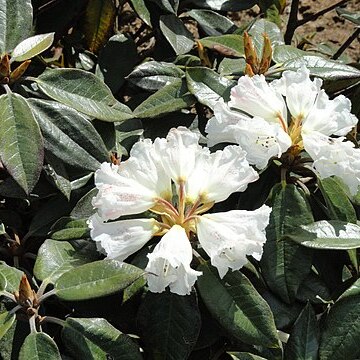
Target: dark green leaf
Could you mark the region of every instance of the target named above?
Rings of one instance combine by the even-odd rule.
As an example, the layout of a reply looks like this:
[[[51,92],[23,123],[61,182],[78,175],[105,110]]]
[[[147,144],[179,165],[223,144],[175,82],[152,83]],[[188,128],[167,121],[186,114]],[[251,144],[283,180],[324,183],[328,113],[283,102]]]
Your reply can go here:
[[[210,10],[195,9],[183,14],[192,18],[197,21],[199,27],[209,36],[216,36],[224,34],[228,32],[233,32],[237,27],[230,19],[215,12]]]
[[[176,15],[178,8],[179,4],[179,0],[149,0],[151,1],[161,8],[163,10],[172,14],[174,14]]]
[[[51,238],[55,240],[74,240],[89,237],[89,229],[87,224],[86,219],[76,219],[65,217],[58,220],[52,227]]]
[[[311,223],[313,220],[312,212],[305,196],[301,191],[293,185],[284,185],[278,184],[273,188],[272,203],[272,212],[270,216],[270,222],[267,228],[267,240],[264,246],[264,251],[261,262],[262,273],[269,287],[287,303],[291,303],[294,299],[300,285],[310,272],[312,260],[312,253],[309,249],[303,248],[287,239],[283,235],[287,233],[301,225]]]
[[[179,79],[166,86],[159,90],[148,98],[134,110],[134,116],[141,118],[151,118],[155,117],[171,112],[179,110],[186,108],[190,106],[195,102],[195,98],[189,93],[186,85],[185,80]]]
[[[0,0],[0,57],[6,52],[9,52],[15,48],[15,46],[23,40],[31,35],[33,16],[33,11],[31,3],[31,0]]]
[[[45,360],[61,360],[60,353],[54,340],[50,336],[43,332],[33,332],[27,336],[21,348],[19,356],[19,360]]]
[[[192,34],[187,29],[181,20],[175,15],[171,14],[160,16],[160,28],[163,34],[177,55],[184,54],[190,51],[194,44],[194,40]]]
[[[217,101],[221,98],[224,98],[226,102],[229,97],[230,93],[230,89],[236,84],[226,78],[221,76],[214,71],[210,69],[203,67],[196,67],[187,69],[186,76],[188,87],[191,93],[197,98],[199,102],[210,107],[212,109]]]
[[[184,72],[177,66],[172,63],[160,62],[154,61],[150,61],[141,64],[132,71],[127,78],[129,82],[145,90],[151,91],[160,89],[165,86],[184,76]]]
[[[82,114],[71,108],[53,101],[49,101],[34,99],[29,99],[28,101],[41,128],[45,142],[45,147],[49,152],[68,164],[77,167],[93,171],[97,170],[100,166],[100,163],[108,160],[108,152],[102,139],[91,123]]]
[[[300,301],[305,302],[309,301],[314,304],[322,304],[326,301],[331,301],[331,295],[329,290],[326,285],[318,275],[312,272],[311,272],[301,285],[295,297]]]
[[[125,77],[130,73],[138,61],[138,57],[135,43],[132,39],[122,34],[117,34],[112,37],[101,51],[98,58],[98,63],[96,67],[96,75],[100,77],[115,95],[118,92],[125,81]]]
[[[55,285],[56,295],[63,300],[82,300],[95,298],[108,295],[122,290],[144,275],[144,271],[134,266],[114,260],[101,260],[80,266],[65,273],[56,281]]]
[[[195,294],[183,296],[168,292],[159,294],[147,293],[139,309],[138,318],[139,327],[145,343],[145,351],[149,353],[151,359],[155,359],[180,360],[187,359],[196,342],[200,330],[201,320],[197,304],[197,300]]]
[[[47,239],[41,246],[38,252],[34,270],[34,274],[38,279],[42,281],[46,279],[49,283],[53,283],[63,274],[70,270],[98,259],[98,254],[92,242],[90,243],[85,241],[77,242],[55,241],[56,240]]]
[[[246,9],[249,9],[258,3],[256,0],[240,0],[242,1],[236,0],[188,0],[182,2],[186,3],[188,6],[192,6],[200,8],[206,8],[214,10],[229,11],[238,11]]]
[[[318,358],[319,336],[319,331],[317,322],[314,311],[311,305],[308,303],[303,310],[296,321],[290,334],[290,337],[285,348],[285,358],[289,360],[315,360]]]
[[[110,324],[107,320],[100,318],[89,318],[85,319],[75,318],[67,318],[66,323],[62,331],[62,337],[65,345],[72,355],[79,359],[105,359],[109,358],[116,360],[141,360],[142,358],[138,347],[131,339],[128,335],[122,333]],[[96,348],[95,354],[90,350]],[[91,347],[90,343],[96,345]]]
[[[285,233],[284,237],[292,240],[306,247],[310,248],[334,250],[346,250],[358,248],[360,247],[360,226],[342,221],[334,220],[327,221],[325,220],[320,221],[307,225],[302,225],[291,232]]]
[[[238,271],[228,272],[222,280],[218,276],[216,269],[210,267],[204,264],[199,266],[198,270],[202,271],[203,275],[198,278],[197,283],[201,297],[212,315],[224,328],[231,335],[245,343],[251,344],[262,345],[268,347],[278,347],[278,339],[273,316],[267,303],[259,294],[246,277]]]
[[[7,170],[28,195],[34,187],[39,178],[43,163],[43,141],[39,127],[25,99],[19,95],[11,93],[0,96],[0,157]]]
[[[355,210],[347,195],[337,180],[331,177],[323,179],[318,178],[318,182],[323,196],[325,200],[328,210],[330,218],[334,220],[339,220],[354,223],[356,223],[357,219]]]
[[[126,120],[132,117],[131,110],[125,105],[117,101],[113,96],[109,88],[97,77],[92,73],[77,69],[60,68],[56,69],[47,70],[37,78],[35,80],[39,87],[46,95],[87,115],[101,120],[113,122]]]
[[[44,165],[43,170],[50,182],[54,184],[69,201],[70,199],[72,187],[71,189],[71,182],[70,180],[63,162],[54,156],[50,153],[46,153],[45,159],[48,164]]]
[[[246,62],[244,58],[234,59],[225,58],[220,62],[218,70],[221,76],[235,75],[239,76],[244,75],[245,70]]]
[[[131,3],[135,11],[139,17],[143,20],[145,24],[151,27],[151,20],[150,13],[148,9],[145,4],[144,0],[131,0]]]
[[[10,312],[5,311],[5,312],[0,313],[0,339],[4,336],[11,327],[15,320],[16,316],[13,312],[13,314],[8,313]],[[1,295],[1,290],[0,293]]]
[[[266,360],[265,358],[249,353],[241,352],[231,352],[229,353],[234,360]]]
[[[2,277],[1,286],[1,290],[5,290],[11,293],[12,293],[19,290],[19,286],[21,278],[24,273],[16,268],[8,265],[4,262],[0,260],[0,272],[3,278]],[[4,279],[6,280],[4,283]]]
[[[238,57],[244,57],[244,49],[243,36],[235,34],[225,34],[227,35],[215,36],[211,36],[203,38],[198,41],[206,48],[216,51],[225,56]]]
[[[333,360],[344,359],[348,360],[357,359],[360,352],[359,344],[360,338],[360,329],[359,325],[360,313],[360,279],[358,279],[349,289],[345,291],[331,308],[324,322],[321,337],[319,353],[321,360]]]
[[[87,218],[94,214],[96,211],[92,205],[92,201],[93,197],[97,194],[98,190],[97,188],[93,188],[80,199],[75,206],[71,212],[70,216],[77,219],[86,218]]]

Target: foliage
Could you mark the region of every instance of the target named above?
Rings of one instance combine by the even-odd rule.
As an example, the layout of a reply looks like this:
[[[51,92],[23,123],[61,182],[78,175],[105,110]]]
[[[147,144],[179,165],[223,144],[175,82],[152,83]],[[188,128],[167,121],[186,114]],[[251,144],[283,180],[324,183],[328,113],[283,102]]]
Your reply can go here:
[[[262,261],[249,257],[247,265],[221,278],[207,260],[196,264],[203,273],[190,295],[182,296],[167,291],[159,294],[149,292],[145,280],[146,254],[155,246],[156,238],[123,263],[102,257],[90,237],[87,220],[94,212],[91,201],[96,193],[93,175],[104,161],[116,164],[127,157],[132,146],[140,137],[153,139],[166,136],[170,127],[185,126],[203,133],[216,103],[222,98],[226,101],[238,78],[257,66],[268,80],[278,78],[284,70],[295,70],[304,62],[311,74],[323,79],[329,96],[344,94],[353,102],[353,114],[359,116],[360,64],[347,64],[320,51],[306,51],[291,44],[294,22],[285,27],[284,1],[194,0],[131,0],[127,1],[81,0],[0,0],[0,359],[7,359],[209,359],[355,359],[359,354],[360,281],[359,269],[360,228],[358,224],[359,195],[353,196],[337,177],[318,179],[311,168],[296,169],[273,160],[260,174],[260,179],[241,192],[216,205],[217,212],[235,209],[253,210],[266,202],[272,209]],[[227,11],[243,11],[257,4],[263,16],[238,26],[228,15]],[[359,25],[359,14],[340,8],[341,17]],[[244,31],[253,43],[253,58],[249,60],[249,48],[244,41]],[[358,147],[356,130],[346,136]],[[128,21],[135,21],[136,31],[129,31]]]

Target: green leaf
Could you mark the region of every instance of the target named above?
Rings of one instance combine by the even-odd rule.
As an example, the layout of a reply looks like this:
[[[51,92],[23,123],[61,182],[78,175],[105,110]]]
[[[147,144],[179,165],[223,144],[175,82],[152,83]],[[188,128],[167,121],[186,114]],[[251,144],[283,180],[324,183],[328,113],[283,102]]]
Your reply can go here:
[[[360,247],[360,226],[342,221],[334,220],[327,221],[325,220],[314,222],[308,225],[302,225],[291,232],[285,233],[284,236],[286,239],[290,239],[303,246],[310,248],[334,250],[346,250],[358,248]]]
[[[336,10],[337,14],[341,17],[352,22],[353,23],[359,26],[360,24],[360,13],[359,11],[355,12],[356,11],[351,11],[338,7]]]
[[[301,65],[305,65],[310,70],[310,74],[321,78],[327,80],[335,81],[343,79],[358,81],[360,78],[360,70],[348,65],[343,64],[339,62],[326,59],[318,56],[312,55],[305,55],[307,56],[302,56],[285,61],[282,65],[286,70],[292,70],[296,71]]]
[[[28,195],[36,184],[39,178],[43,163],[43,141],[39,127],[26,101],[21,95],[10,93],[0,96],[0,156],[3,164],[11,175]]]
[[[231,352],[229,353],[232,358],[232,359],[237,360],[267,360],[264,358],[250,353],[240,352]]]
[[[171,83],[183,77],[185,73],[177,66],[172,63],[161,62],[155,61],[150,61],[141,64],[132,71],[127,78],[129,82],[145,90],[152,91],[158,90]]]
[[[214,50],[225,56],[238,57],[244,57],[244,49],[243,36],[235,34],[226,34],[219,36],[211,36],[203,38],[198,40],[204,47],[209,49]]]
[[[305,51],[301,50],[290,45],[281,44],[273,47],[273,60],[277,63],[283,63],[290,60],[298,58],[302,56],[309,55],[309,53]]]
[[[122,34],[116,34],[110,38],[106,45],[100,52],[98,59],[98,63],[96,67],[96,75],[101,78],[114,94],[116,94],[125,82],[125,77],[131,72],[138,60],[136,45],[132,39]]]
[[[90,243],[85,241],[75,242],[58,241],[49,239],[47,239],[41,246],[38,252],[34,269],[34,274],[38,279],[42,281],[46,279],[49,283],[55,283],[60,276],[70,270],[98,259],[98,254],[92,242]]]
[[[331,301],[331,295],[329,290],[326,285],[320,277],[316,273],[311,272],[301,285],[296,295],[296,297],[299,301],[304,302],[310,301],[313,304],[322,304],[326,301]]]
[[[360,333],[360,327],[358,326],[360,317],[360,279],[358,279],[349,289],[345,291],[331,308],[323,324],[319,350],[320,360],[356,359],[360,353],[359,349]]]
[[[267,228],[267,240],[264,246],[264,251],[261,262],[262,273],[268,286],[287,303],[291,303],[294,299],[300,285],[310,272],[312,261],[312,251],[301,247],[297,244],[283,237],[284,235],[301,225],[313,222],[312,212],[305,196],[301,191],[293,185],[287,185],[283,186],[279,184],[273,188],[272,203],[272,212],[270,216],[270,222]]]
[[[234,59],[225,58],[220,62],[218,70],[220,74],[220,75],[224,76],[235,75],[240,76],[244,75],[246,64],[246,62],[244,58]]]
[[[107,320],[100,318],[89,318],[85,319],[77,318],[67,318],[65,325],[62,331],[62,338],[65,345],[72,355],[79,359],[106,359],[110,358],[116,360],[141,360],[142,358],[138,347],[128,335],[122,333],[110,324]],[[90,350],[96,348],[95,354]]]
[[[142,118],[151,118],[155,117],[171,112],[179,110],[186,108],[190,106],[195,102],[195,98],[189,93],[186,85],[185,80],[179,79],[171,83],[172,84],[167,85],[149,97],[135,109],[133,113],[135,117]]]
[[[17,44],[30,35],[32,29],[33,15],[31,0],[0,0],[0,57],[6,52],[9,52],[14,49]]]
[[[356,223],[357,219],[356,213],[354,208],[346,193],[343,188],[335,178],[329,177],[328,178],[322,179],[318,178],[319,187],[324,198],[326,203],[330,218],[334,220],[339,220],[354,223]]]
[[[163,34],[177,55],[184,54],[190,51],[194,44],[194,40],[192,34],[187,29],[183,23],[175,14],[169,14],[160,16],[160,28]]]
[[[221,76],[214,71],[210,69],[203,67],[194,67],[187,69],[186,78],[189,90],[197,99],[201,103],[208,106],[212,109],[218,100],[223,97],[226,102],[228,100],[230,93],[230,89],[236,84],[226,78]]]
[[[151,16],[149,11],[145,4],[144,0],[131,0],[131,3],[135,11],[139,17],[143,20],[145,24],[151,27]]]
[[[125,105],[117,101],[113,96],[109,88],[97,77],[93,74],[83,70],[75,69],[55,69],[47,70],[38,77],[34,79],[42,91],[48,96],[53,99],[71,107],[91,117],[110,122],[123,121],[132,117],[131,110]]]
[[[158,6],[163,10],[172,14],[176,14],[178,9],[179,4],[179,0],[150,0]]]
[[[102,139],[92,124],[79,112],[69,107],[56,102],[36,99],[29,99],[28,102],[41,128],[44,137],[45,149],[63,161],[67,164],[80,168],[92,171],[96,170],[100,167],[100,163],[108,160],[108,152]]]
[[[249,31],[249,35],[251,35],[253,43],[259,57],[261,57],[263,49],[264,41],[263,34],[266,33],[270,39],[272,47],[283,44],[284,43],[283,36],[278,26],[272,22],[268,21],[264,19],[260,19],[255,22],[251,27]]]
[[[80,266],[65,273],[56,281],[55,285],[56,295],[63,300],[86,300],[108,295],[122,290],[144,275],[144,271],[134,266],[114,260],[101,260]]]
[[[9,266],[5,262],[1,261],[0,262],[0,272],[2,276],[1,285],[1,290],[5,290],[11,293],[15,293],[14,292],[19,290],[19,286],[21,278],[22,278],[23,272],[14,267]]]
[[[41,332],[33,332],[27,336],[23,344],[20,349],[19,360],[45,360],[43,359],[52,360],[61,360],[60,353],[54,340],[50,336],[45,333]]]
[[[209,36],[216,36],[221,35],[228,32],[233,32],[237,27],[230,19],[215,12],[210,10],[194,9],[181,15],[188,16],[192,18],[197,21],[199,27]]]
[[[63,217],[56,222],[52,227],[51,238],[55,240],[74,240],[89,237],[89,230],[86,219],[74,219],[70,217]]]
[[[196,298],[195,294],[183,296],[168,292],[157,294],[148,292],[141,304],[138,315],[138,322],[140,331],[143,337],[145,351],[149,354],[152,359],[161,359],[178,360],[187,359],[197,340],[201,325],[201,320]]]
[[[77,203],[73,209],[70,214],[70,216],[77,219],[86,218],[87,218],[94,214],[96,211],[92,205],[92,201],[93,197],[97,194],[98,190],[97,188],[93,188],[82,197]]]
[[[206,8],[218,11],[218,10],[225,11],[237,11],[249,9],[258,3],[256,0],[225,0],[227,1],[221,0],[189,0],[185,2],[188,4],[186,5],[201,8]]]
[[[95,53],[105,44],[108,39],[108,35],[113,27],[116,14],[116,8],[113,0],[93,0],[88,3],[84,18],[84,30],[85,40],[88,48],[91,52]]]
[[[248,279],[240,271],[228,272],[223,279],[220,279],[215,269],[204,264],[199,266],[198,270],[203,272],[203,275],[198,278],[197,283],[200,294],[202,299],[213,316],[223,327],[228,333],[245,343],[254,345],[262,345],[268,347],[278,347],[278,339],[274,320],[270,308],[266,302],[259,294]]]
[[[4,336],[11,327],[15,320],[16,316],[13,312],[13,314],[11,314],[7,311],[0,313],[0,339]],[[0,293],[1,295],[1,290]]]
[[[314,311],[310,303],[308,303],[303,310],[296,321],[294,325],[290,334],[290,337],[285,348],[285,358],[289,360],[315,360],[318,358],[319,336],[319,331],[317,322]]]
[[[54,32],[51,33],[43,34],[33,36],[24,40],[16,46],[11,55],[11,61],[15,61],[20,62],[31,58],[41,53],[50,47],[54,40]]]

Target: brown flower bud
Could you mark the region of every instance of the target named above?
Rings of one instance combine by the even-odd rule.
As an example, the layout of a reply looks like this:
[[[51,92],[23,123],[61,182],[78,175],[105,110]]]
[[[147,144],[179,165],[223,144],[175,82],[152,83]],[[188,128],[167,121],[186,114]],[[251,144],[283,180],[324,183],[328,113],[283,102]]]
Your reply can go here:
[[[244,31],[244,45],[245,59],[247,64],[252,68],[252,73],[257,74],[258,72],[259,62],[255,47],[254,46],[251,38],[246,31],[245,33]]]
[[[262,56],[259,68],[259,74],[263,74],[269,69],[272,57],[272,50],[271,43],[270,39],[266,33],[263,34],[264,42]]]
[[[10,77],[10,83],[13,83],[21,77],[27,69],[31,62],[31,60],[27,60],[23,62],[15,69],[15,70],[11,72]]]
[[[21,279],[19,286],[19,291],[15,295],[16,298],[18,303],[24,307],[32,307],[35,302],[36,304],[36,295],[34,291],[32,290],[26,275],[24,274]]]

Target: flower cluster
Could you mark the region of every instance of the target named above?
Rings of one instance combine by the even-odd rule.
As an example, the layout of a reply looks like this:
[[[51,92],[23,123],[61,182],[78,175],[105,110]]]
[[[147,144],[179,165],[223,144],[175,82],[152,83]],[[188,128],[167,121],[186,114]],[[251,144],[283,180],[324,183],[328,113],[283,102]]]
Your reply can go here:
[[[322,178],[334,175],[340,176],[348,186],[352,194],[356,194],[360,183],[360,149],[354,148],[354,144],[345,140],[345,136],[357,123],[357,118],[350,113],[351,105],[350,100],[341,95],[331,100],[322,88],[322,80],[317,78],[311,81],[309,70],[303,66],[296,71],[285,71],[280,79],[267,83],[263,75],[245,76],[240,78],[237,85],[232,88],[230,102],[219,101],[215,106],[214,117],[207,123],[208,142],[209,146],[222,142],[238,143],[247,153],[247,160],[259,169],[265,168],[272,157],[279,157],[290,148],[295,155],[304,149],[313,158],[313,166]]]
[[[258,174],[249,165],[244,151],[238,146],[232,145],[213,153],[198,144],[199,136],[184,127],[171,130],[166,138],[158,138],[153,142],[148,138],[133,145],[129,159],[117,165],[103,163],[95,175],[95,183],[99,193],[93,200],[93,205],[97,211],[89,220],[92,238],[96,241],[98,248],[110,258],[122,261],[140,249],[154,236],[163,236],[149,255],[146,269],[149,289],[153,292],[163,292],[168,285],[172,292],[182,295],[188,294],[201,272],[195,270],[190,267],[193,257],[193,248],[200,247],[209,255],[212,265],[218,269],[220,277],[224,276],[229,269],[240,269],[246,262],[246,255],[261,256],[262,246],[265,241],[265,228],[269,221],[270,208],[265,205],[255,211],[235,210],[223,213],[204,214],[216,203],[225,200],[231,193],[245,190],[248,184],[258,179]]]

